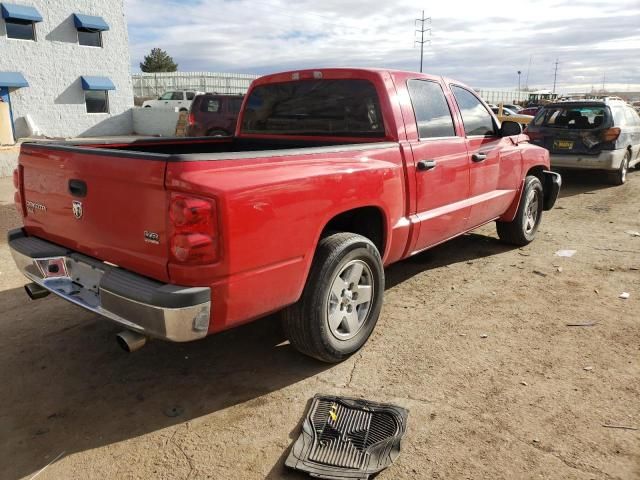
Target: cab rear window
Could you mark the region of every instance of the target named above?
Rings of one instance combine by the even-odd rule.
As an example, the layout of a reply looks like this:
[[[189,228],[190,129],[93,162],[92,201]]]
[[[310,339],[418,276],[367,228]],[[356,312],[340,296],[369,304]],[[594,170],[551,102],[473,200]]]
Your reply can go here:
[[[573,129],[580,129],[584,130],[600,128],[608,121],[610,114],[609,109],[604,106],[559,106],[545,108],[537,114],[532,124],[538,126]]]
[[[247,102],[241,128],[243,133],[306,135],[323,136],[384,137],[384,130],[378,94],[373,84],[366,80],[349,79],[345,80],[303,80],[258,86],[252,92]]]

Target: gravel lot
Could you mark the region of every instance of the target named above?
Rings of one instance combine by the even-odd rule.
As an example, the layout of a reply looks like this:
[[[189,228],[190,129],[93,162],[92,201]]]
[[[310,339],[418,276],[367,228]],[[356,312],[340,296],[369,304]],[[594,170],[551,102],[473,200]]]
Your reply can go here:
[[[545,214],[537,241],[522,250],[499,244],[492,224],[388,269],[385,305],[376,331],[363,351],[339,365],[325,365],[297,354],[284,340],[275,316],[193,344],[175,345],[156,341],[134,354],[125,354],[115,343],[118,327],[52,296],[32,303],[23,292],[24,279],[14,268],[3,234],[0,240],[0,462],[3,479],[29,478],[48,465],[37,479],[305,479],[282,466],[311,396],[321,392],[392,402],[410,409],[409,424],[400,458],[378,479],[502,479],[531,478],[578,479],[640,479],[640,431],[603,427],[610,424],[640,428],[640,238],[626,232],[640,230],[640,172],[634,172],[624,187],[601,186],[591,175],[565,175],[565,187],[556,209]],[[20,224],[12,204],[11,179],[0,180],[0,231]],[[577,250],[571,259],[554,256],[558,249]],[[589,327],[570,327],[570,323],[596,323]],[[627,301],[618,298],[623,291],[631,294]]]

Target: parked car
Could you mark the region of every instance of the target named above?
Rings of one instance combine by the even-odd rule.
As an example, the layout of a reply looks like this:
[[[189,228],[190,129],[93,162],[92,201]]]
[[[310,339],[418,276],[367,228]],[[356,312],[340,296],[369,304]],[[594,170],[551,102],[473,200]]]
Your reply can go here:
[[[539,111],[540,107],[536,107],[528,107],[523,109],[518,112],[518,114],[523,115],[528,115],[535,116],[538,111]]]
[[[229,95],[209,94],[210,93],[196,96],[192,103],[188,119],[188,136],[219,136],[232,135],[235,131],[238,115],[243,101],[243,97],[239,95]]]
[[[524,127],[533,120],[534,116],[530,115],[524,115],[516,112],[508,108],[501,106],[493,106],[491,109],[496,115],[500,121],[511,121],[516,122],[520,124]]]
[[[606,99],[604,100],[586,100],[551,104],[542,108],[526,131],[532,142],[549,150],[551,155],[551,165],[556,168],[594,169],[606,172],[608,180],[615,185],[625,184],[628,170],[640,163],[640,118],[637,112],[623,101]]]
[[[147,336],[181,342],[199,339],[280,310],[284,329],[292,345],[305,354],[327,362],[337,362],[361,348],[373,330],[381,310],[385,288],[384,267],[495,220],[500,239],[522,247],[534,240],[544,211],[553,207],[561,185],[560,175],[550,171],[548,151],[527,142],[518,124],[507,120],[501,125],[472,88],[450,79],[411,72],[359,69],[320,69],[273,74],[255,80],[250,87],[234,137],[145,139],[126,144],[23,143],[14,177],[16,203],[25,227],[8,232],[8,243],[18,268],[32,281],[26,288],[32,299],[52,293],[124,326],[119,342],[131,351],[143,346]]]
[[[508,109],[514,112],[519,113],[523,108],[520,106],[513,104],[503,104],[503,107]]]
[[[199,94],[204,92],[181,90],[174,91],[167,91],[156,100],[148,100],[144,102],[142,106],[145,108],[162,108],[177,109],[180,111],[188,111],[191,105],[192,100]]]

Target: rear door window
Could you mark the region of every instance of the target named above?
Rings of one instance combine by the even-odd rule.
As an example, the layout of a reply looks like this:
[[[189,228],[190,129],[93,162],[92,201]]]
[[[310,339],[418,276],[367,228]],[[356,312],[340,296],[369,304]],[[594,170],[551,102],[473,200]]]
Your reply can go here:
[[[219,112],[220,108],[220,100],[217,98],[204,98],[201,103],[200,111],[210,113],[215,113]]]
[[[534,120],[533,125],[540,126],[557,128],[580,129],[584,130],[600,128],[606,123],[610,112],[606,106],[596,106],[560,106],[548,107],[539,112]]]
[[[193,100],[195,96],[195,92],[187,92],[186,95],[187,100]]]
[[[452,85],[451,87],[462,116],[466,136],[492,136],[496,135],[496,128],[492,116],[479,99],[471,92],[459,86]]]
[[[409,92],[413,106],[420,139],[421,138],[452,137],[456,135],[451,113],[441,86],[437,82],[422,80],[408,80],[408,86]]]
[[[242,133],[324,136],[384,137],[385,133],[378,95],[374,85],[367,80],[355,79],[341,79],[337,80],[306,80],[260,85],[252,90],[248,99],[242,123]]]
[[[171,98],[171,100],[175,100],[179,101],[183,100],[183,92],[173,92],[173,94]]]

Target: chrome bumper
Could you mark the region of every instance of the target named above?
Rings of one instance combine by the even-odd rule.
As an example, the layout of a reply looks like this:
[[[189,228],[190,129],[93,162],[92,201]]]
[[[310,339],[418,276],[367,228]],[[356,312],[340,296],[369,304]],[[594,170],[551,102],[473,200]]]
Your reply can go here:
[[[210,289],[206,287],[183,287],[160,283],[34,237],[28,237],[22,229],[9,231],[8,242],[13,258],[18,268],[28,279],[68,301],[107,318],[127,328],[149,336],[177,342],[191,341],[205,337],[208,330],[211,310]]]

